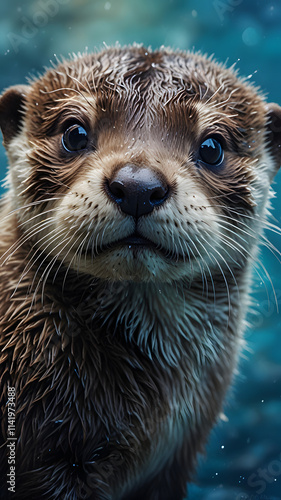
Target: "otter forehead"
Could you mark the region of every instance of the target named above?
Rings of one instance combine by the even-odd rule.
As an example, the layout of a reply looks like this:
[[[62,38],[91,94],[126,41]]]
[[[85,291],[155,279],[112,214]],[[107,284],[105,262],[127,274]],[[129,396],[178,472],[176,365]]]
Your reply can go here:
[[[175,137],[180,131],[182,138],[192,134],[199,135],[212,127],[213,132],[216,128],[236,142],[235,147],[243,147],[243,140],[258,143],[252,134],[264,126],[264,111],[261,98],[254,89],[237,78],[233,72],[198,54],[173,52],[166,50],[152,52],[144,48],[133,47],[120,49],[110,49],[97,54],[85,55],[62,63],[34,82],[27,103],[28,128],[33,139],[52,134],[60,117],[86,115],[93,120],[98,132],[114,122],[118,132],[126,136],[140,130],[143,135],[156,135],[160,129],[162,141],[164,132],[171,132],[169,140],[177,141],[179,149],[183,143]],[[251,113],[246,112],[251,105]]]

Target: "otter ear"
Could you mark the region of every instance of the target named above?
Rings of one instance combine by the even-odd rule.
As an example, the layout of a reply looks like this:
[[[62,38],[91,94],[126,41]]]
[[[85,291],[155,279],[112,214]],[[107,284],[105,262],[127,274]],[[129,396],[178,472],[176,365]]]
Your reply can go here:
[[[2,95],[0,99],[0,128],[1,128],[4,140],[4,145],[8,145],[11,139],[19,132],[21,123],[23,118],[23,110],[26,97],[30,89],[27,85],[20,85],[11,87],[5,91]]]
[[[281,165],[281,107],[274,103],[269,103],[266,107],[267,111],[267,115],[268,121],[267,120],[268,140],[269,148],[275,162],[276,172]]]

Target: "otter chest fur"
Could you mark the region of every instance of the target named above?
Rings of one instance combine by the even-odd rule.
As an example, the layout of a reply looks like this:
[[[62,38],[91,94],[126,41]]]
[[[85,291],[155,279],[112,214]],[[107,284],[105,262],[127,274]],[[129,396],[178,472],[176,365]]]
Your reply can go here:
[[[280,164],[280,107],[265,103],[259,93],[229,70],[198,54],[174,52],[166,48],[156,52],[136,47],[110,49],[64,61],[27,85],[8,88],[0,99],[0,123],[10,164],[6,192],[1,203],[0,317],[2,445],[0,449],[1,493],[6,498],[7,401],[9,386],[16,389],[16,500],[25,498],[119,500],[182,500],[186,494],[186,483],[192,479],[198,453],[203,451],[208,434],[217,419],[242,346],[252,264],[267,215],[270,184]]]

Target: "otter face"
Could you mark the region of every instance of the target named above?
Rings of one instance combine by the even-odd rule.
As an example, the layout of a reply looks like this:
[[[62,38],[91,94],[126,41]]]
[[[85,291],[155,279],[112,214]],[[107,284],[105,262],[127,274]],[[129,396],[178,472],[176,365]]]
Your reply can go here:
[[[11,165],[9,177],[10,195],[24,233],[34,246],[36,252],[42,252],[51,267],[64,265],[83,273],[107,280],[157,281],[166,282],[183,279],[192,280],[198,277],[209,279],[228,270],[232,273],[248,259],[259,234],[271,180],[280,162],[279,108],[273,105],[268,107],[254,89],[242,82],[230,71],[199,55],[174,53],[168,50],[150,52],[142,48],[109,49],[99,54],[88,55],[63,63],[26,87],[15,87],[5,92],[0,103],[0,122]]]

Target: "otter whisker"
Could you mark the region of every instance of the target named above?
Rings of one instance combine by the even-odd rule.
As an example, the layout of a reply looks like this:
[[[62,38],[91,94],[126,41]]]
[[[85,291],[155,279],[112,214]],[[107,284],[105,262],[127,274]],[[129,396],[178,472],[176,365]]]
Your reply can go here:
[[[67,241],[70,242],[74,239],[74,240],[73,244],[69,246],[66,253],[64,254],[62,259],[60,259],[60,261],[53,278],[52,281],[53,285],[55,283],[59,272],[61,268],[71,252],[73,248],[77,243],[75,237],[77,234],[78,230],[76,228],[76,231],[71,236],[69,240]],[[63,252],[66,247],[63,247],[62,250]],[[64,286],[64,285],[63,283],[62,290],[63,292]],[[69,267],[70,266],[68,266],[67,271]]]
[[[44,290],[46,281],[53,266],[56,261],[61,253],[67,246],[73,237],[74,236],[67,236],[61,241],[60,238],[61,234],[57,234],[50,243],[52,246],[51,251],[46,254],[45,252],[44,257],[37,268],[33,278],[32,287],[33,287],[38,274],[39,270],[48,259],[55,251],[58,247],[62,246],[58,254],[56,254],[44,269],[42,274],[40,276],[36,287],[33,294],[34,299],[38,293],[41,281],[42,283],[41,302],[43,306],[44,300]],[[56,246],[53,247],[54,242],[59,239],[59,241]],[[62,233],[64,232],[62,228]]]
[[[18,213],[22,214],[25,210],[26,213],[31,208],[36,207],[44,203],[46,203],[46,200],[42,200],[42,202],[33,202],[14,209],[5,214],[3,218],[2,217],[2,222],[5,222],[5,220],[10,220],[8,219],[12,216],[10,215],[15,215]],[[19,226],[17,227],[23,227],[26,223],[27,225],[29,221],[46,214],[50,212],[55,212],[57,208],[50,208],[50,209],[32,216],[32,218],[25,220],[20,219]],[[50,198],[48,201],[52,201]]]
[[[20,238],[15,241],[11,247],[9,247],[1,257],[0,261],[1,265],[5,265],[8,260],[12,258],[12,257],[24,244],[32,239],[35,235],[39,234],[42,230],[46,228],[50,225],[52,224],[53,220],[54,219],[50,218],[43,221],[44,222],[40,221],[33,226],[29,231],[23,233]],[[1,261],[4,258],[3,262],[1,262]]]
[[[232,277],[236,287],[239,295],[239,289],[236,278],[235,277],[231,268],[228,263],[222,255],[222,253],[209,242],[211,241],[207,241],[202,234],[200,236],[207,244],[221,259],[226,266],[226,267],[229,271]],[[226,277],[222,270],[221,266],[219,265],[219,267],[221,271],[227,288],[229,301],[229,316],[230,314],[230,295],[228,283],[226,279]],[[230,254],[224,249],[228,255]],[[236,261],[233,262],[238,265]],[[213,258],[214,258],[214,254],[212,253]],[[218,262],[216,259],[216,263],[219,264]]]
[[[213,295],[214,301],[214,305],[215,303],[215,298],[216,294],[215,285],[213,278],[212,272],[209,265],[208,264],[206,259],[200,254],[199,254],[201,259],[207,270],[210,277],[212,288]],[[200,237],[196,236],[196,241],[202,246],[204,251],[204,252],[208,255],[206,256],[210,258],[210,254],[208,248],[200,243],[199,238]],[[208,299],[209,290],[208,286],[208,282],[206,279],[207,283],[207,290],[206,288],[207,297]]]
[[[54,283],[58,273],[65,260],[66,259],[73,248],[77,243],[76,241],[76,237],[78,232],[78,228],[75,228],[74,232],[69,236],[69,235],[63,240],[66,241],[66,245],[63,246],[60,250],[59,254],[57,254],[54,258],[58,259],[59,255],[63,253],[66,248],[67,248],[67,252],[63,254],[63,258],[61,259],[53,279],[53,283]],[[71,241],[73,241],[72,245],[68,246]],[[54,250],[56,249],[58,245],[53,249]],[[72,226],[72,232],[74,228]]]
[[[268,248],[277,259],[279,262],[279,259],[275,253],[281,255],[281,253],[268,239],[265,235],[261,234],[260,237],[260,244]],[[220,227],[229,233],[233,234],[241,240],[247,245],[247,240],[240,235],[239,232],[233,230],[233,225],[227,222],[228,221],[222,221],[225,223],[218,223],[219,228]],[[243,229],[243,233],[252,238],[256,241],[257,235],[253,231],[253,234],[244,230]]]
[[[41,301],[43,305],[44,297],[44,292],[47,281],[57,261],[59,260],[59,264],[56,270],[55,276],[57,276],[58,272],[61,267],[66,256],[68,255],[69,251],[67,251],[65,255],[64,253],[63,259],[59,259],[59,258],[62,253],[67,247],[71,242],[73,238],[73,234],[72,236],[65,236],[65,238],[57,245],[52,249],[52,253],[48,253],[48,257],[52,255],[53,255],[55,249],[56,250],[59,246],[63,245],[59,252],[54,256],[53,257],[47,266],[42,275],[40,279],[42,282],[42,284]],[[53,277],[53,282],[54,284],[55,280]],[[62,292],[64,287],[62,285]],[[40,283],[38,283],[37,288],[39,284]]]
[[[244,249],[244,253],[242,253],[241,249],[235,246],[236,241],[232,239],[231,238],[232,244],[230,244],[228,240],[227,240],[223,237],[222,239],[227,246],[231,246],[235,251],[239,252],[244,256],[242,257],[247,257],[247,256],[251,258],[253,256],[248,251]],[[269,294],[266,283],[265,282],[263,278],[258,269],[257,265],[254,262],[253,267],[254,271],[256,272],[259,279],[263,284],[265,288],[268,300],[269,302]],[[263,268],[264,268],[264,266],[260,260],[261,259],[256,258],[256,262]]]
[[[87,258],[88,252],[89,254],[89,250],[91,243],[91,238],[90,236],[93,225],[93,221],[92,219],[88,227],[88,241],[85,249],[85,253],[84,257],[85,263],[86,265]],[[93,246],[92,244],[91,253],[91,258],[93,262]]]
[[[220,234],[220,238],[221,238],[225,241],[229,241],[228,246],[239,253],[242,257],[245,257],[250,254],[241,243],[240,243],[232,237],[227,234],[225,232]],[[222,229],[228,233],[233,233],[236,237],[237,235],[235,232],[230,230],[229,227],[225,227],[222,223],[218,223],[218,227]],[[233,258],[231,256],[231,261],[232,259],[234,263],[235,262]],[[244,237],[240,239],[244,240]],[[236,264],[238,264],[237,261]]]
[[[189,241],[195,248],[196,253],[198,254],[202,262],[205,263],[206,266],[212,282],[212,278],[211,274],[210,269],[203,256],[200,252],[193,239],[187,231],[184,231],[184,234]],[[204,270],[205,269],[201,270],[202,278],[204,277],[204,280],[207,286],[207,290],[208,288],[208,281],[205,274]],[[196,241],[198,241],[200,243],[198,235],[196,235]],[[202,281],[203,286],[204,286],[204,282]],[[212,285],[213,287],[213,282]]]
[[[42,204],[58,200],[62,199],[58,197],[54,198],[49,198],[37,201],[31,202],[29,203],[14,209],[8,212],[5,216],[5,218],[8,218],[10,216],[19,212],[21,212],[30,208],[37,207]]]
[[[72,239],[73,241],[72,245],[68,246],[67,252],[66,252],[61,260],[57,270],[55,274],[55,276],[57,275],[58,271],[61,267],[71,252],[73,248],[77,243],[75,237],[78,231],[78,229],[76,229],[76,231],[71,236],[69,241],[67,242],[70,243]],[[64,278],[62,284],[62,291],[63,291],[65,286],[67,275],[70,269],[70,264],[69,264],[66,269],[64,274]],[[63,250],[66,248],[64,247],[61,249]],[[72,262],[73,258],[72,258],[70,262]],[[75,252],[74,255],[75,257]]]
[[[14,294],[17,290],[21,282],[30,271],[35,266],[36,262],[42,258],[42,252],[46,253],[46,249],[53,243],[53,239],[49,240],[53,232],[56,236],[56,239],[60,237],[60,235],[64,233],[64,228],[58,231],[55,227],[53,230],[36,241],[36,244],[34,244],[29,252],[28,256],[35,248],[35,251],[32,256],[28,261],[15,288]],[[30,289],[32,289],[34,283],[33,281]],[[46,245],[45,240],[48,240]],[[44,245],[41,244],[44,242]],[[39,270],[40,266],[37,269]],[[36,276],[37,272],[35,275]]]
[[[276,292],[274,286],[274,285],[267,270],[261,260],[256,256],[255,257],[255,262],[261,267],[267,278],[270,283],[274,296],[277,311],[279,310],[279,306],[278,304]],[[242,247],[244,251],[244,253],[248,258],[252,259],[252,255],[246,248]],[[262,282],[265,284],[264,281],[259,273],[255,263],[253,263],[253,267],[254,269],[257,273]],[[238,242],[232,239],[233,244],[239,245]],[[269,295],[266,287],[266,291],[268,296],[268,301],[269,299]],[[236,236],[237,236],[235,232],[232,233]],[[236,249],[238,251],[239,251],[237,247]]]
[[[40,217],[41,218],[45,215],[58,212],[58,207],[54,207],[56,208],[51,208],[35,215],[28,219],[21,222],[20,222],[18,227],[20,227],[24,228],[24,226],[29,225],[30,225],[30,222]],[[43,221],[47,220],[48,219],[43,219]]]
[[[227,328],[229,325],[230,316],[231,310],[231,300],[229,286],[227,279],[223,270],[219,262],[213,254],[211,251],[210,254],[215,261],[220,271],[224,281],[226,289],[228,302],[228,317]],[[219,257],[223,259],[219,252],[215,252],[219,254]],[[239,292],[239,288],[237,287],[238,292]],[[237,285],[236,281],[235,279],[236,287]]]
[[[44,258],[40,261],[40,265],[36,267],[36,270],[34,274],[33,280],[31,285],[31,289],[33,288],[39,272],[42,267],[43,267],[43,273],[40,275],[37,287],[36,286],[36,291],[37,293],[37,288],[46,271],[47,268],[44,268],[44,264],[52,253],[62,242],[61,238],[61,234],[65,233],[65,231],[63,227],[61,230],[55,229],[49,234],[54,233],[55,236],[50,239],[48,234],[45,239],[44,237],[42,240],[47,239],[48,243],[46,244],[44,241],[44,246],[39,246],[35,254],[35,256],[38,250],[39,255]],[[55,247],[53,247],[54,242],[58,241],[56,240],[60,240],[59,241]],[[46,252],[47,247],[51,247],[50,251]],[[68,240],[69,237],[65,237],[62,241]]]
[[[77,277],[79,274],[79,262],[81,259],[81,253],[83,249],[85,242],[87,242],[89,236],[89,232],[87,231],[86,235],[84,237],[77,248],[76,249],[73,256],[68,265],[67,272],[72,266],[73,260],[76,259],[77,259],[78,264],[77,265],[76,271]]]
[[[200,261],[200,260],[196,258],[196,260],[199,266],[201,274],[203,287],[206,287],[205,286],[206,283],[207,293],[208,291],[208,284],[205,272],[203,267],[201,266]],[[203,257],[202,256],[198,249],[198,248],[193,240],[187,232],[185,232],[185,234],[189,241],[194,247],[195,251],[199,256],[202,262],[204,261]],[[203,289],[204,292],[204,288]]]
[[[238,216],[243,218],[243,217],[254,222],[255,223],[259,221],[262,229],[267,229],[280,235],[281,233],[281,229],[277,226],[276,225],[271,223],[266,219],[264,217],[260,217],[257,213],[254,217],[248,214],[244,214],[236,211],[236,210],[229,208],[231,207],[226,207],[228,211],[233,213]],[[251,229],[246,223],[236,218],[235,217],[235,222],[246,227],[247,229]],[[226,218],[233,222],[233,219],[229,216],[224,215],[226,214],[219,214],[217,215],[221,218]],[[215,206],[218,208],[226,208],[220,205]]]
[[[223,228],[224,230],[233,234],[241,240],[247,245],[248,243],[239,233],[239,231],[241,231],[248,236],[256,241],[257,237],[257,235],[254,231],[250,232],[239,228],[237,232],[233,230],[233,226],[230,222],[226,221],[222,221],[224,222],[223,226],[222,224],[218,224],[218,226]],[[274,254],[277,254],[281,255],[281,252],[270,242],[269,241],[265,235],[261,234],[260,235],[260,243],[271,251],[272,253],[277,259],[280,263],[278,256]]]
[[[244,229],[244,224],[242,229],[239,225],[239,224],[235,227],[230,221],[225,219],[221,217],[217,218],[217,217],[213,219],[218,225],[221,224],[217,221],[222,221],[224,229],[227,232],[233,233],[234,234],[242,241],[248,246],[249,242],[246,238],[242,236],[242,234],[248,236],[254,244],[257,240],[258,234],[252,230],[249,226],[247,226],[248,230]]]

